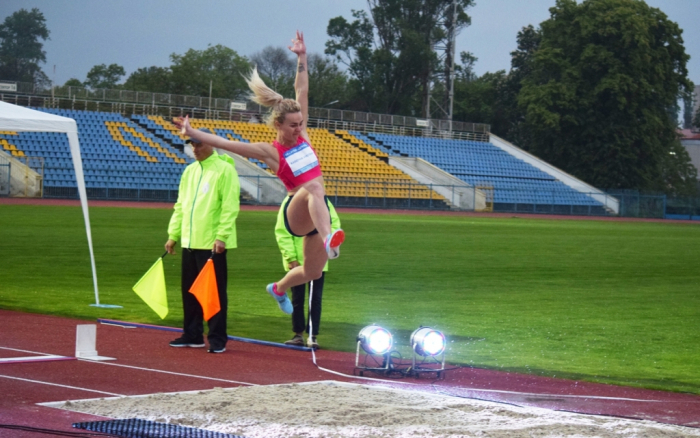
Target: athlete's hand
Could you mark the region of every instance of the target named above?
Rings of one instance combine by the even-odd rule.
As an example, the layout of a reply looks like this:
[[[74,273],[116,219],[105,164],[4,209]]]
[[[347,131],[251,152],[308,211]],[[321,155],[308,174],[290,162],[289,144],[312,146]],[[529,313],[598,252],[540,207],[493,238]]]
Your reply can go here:
[[[190,129],[189,118],[187,114],[184,118],[180,117],[177,117],[173,119],[173,123],[179,130],[180,128],[180,135],[188,135],[189,129]]]
[[[303,33],[296,30],[296,38],[292,39],[292,46],[288,46],[289,49],[298,56],[306,53],[306,47],[304,41]]]

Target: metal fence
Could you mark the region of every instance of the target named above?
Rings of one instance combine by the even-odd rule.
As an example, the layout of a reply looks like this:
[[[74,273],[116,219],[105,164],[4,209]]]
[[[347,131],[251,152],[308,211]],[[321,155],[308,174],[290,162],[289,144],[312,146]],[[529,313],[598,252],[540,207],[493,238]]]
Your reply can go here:
[[[665,213],[665,217],[671,219],[700,220],[700,198],[696,197],[678,197],[676,198],[668,198],[666,204]]]
[[[204,108],[192,108],[132,103],[101,101],[44,96],[34,96],[4,93],[0,95],[0,100],[22,106],[89,111],[109,112],[118,113],[130,118],[131,114],[142,115],[157,115],[169,119],[183,116],[187,114],[191,117],[201,119],[247,122],[256,114],[252,112],[241,112],[229,110],[211,110]],[[389,125],[375,124],[349,120],[333,120],[311,117],[308,123],[310,127],[329,129],[340,129],[408,136],[433,137],[439,138],[480,141],[489,142],[489,132],[449,131],[396,125]]]
[[[262,114],[268,110],[252,101],[247,100],[242,96],[236,99],[228,99],[135,91],[116,89],[100,89],[92,90],[84,87],[60,86],[49,88],[36,87],[33,83],[0,81],[4,83],[15,85],[17,91],[9,93],[74,101],[78,100],[127,104],[141,106],[170,108],[168,116],[178,116],[195,111],[206,114],[206,118],[228,120],[233,112],[244,112],[249,117],[253,114]],[[488,137],[491,125],[447,120],[423,120],[415,117],[323,108],[310,107],[309,118],[337,121],[356,125],[385,126],[391,131],[403,129],[407,129],[416,135],[435,136],[450,136],[454,133],[459,139],[461,134],[466,133]]]
[[[667,199],[666,195],[659,193],[645,193],[634,190],[628,190],[611,189],[606,191],[606,193],[618,199],[620,206],[618,216],[623,217],[646,218],[664,218],[665,214]]]

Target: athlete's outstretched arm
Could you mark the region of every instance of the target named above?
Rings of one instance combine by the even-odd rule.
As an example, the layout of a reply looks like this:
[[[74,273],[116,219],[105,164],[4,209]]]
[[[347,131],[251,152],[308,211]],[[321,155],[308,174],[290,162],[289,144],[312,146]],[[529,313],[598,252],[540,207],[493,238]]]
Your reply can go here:
[[[270,167],[272,167],[268,161],[276,156],[274,147],[266,143],[247,143],[228,140],[216,135],[207,133],[191,127],[189,123],[189,117],[183,118],[176,118],[172,121],[181,131],[181,133],[188,136],[193,139],[210,145],[216,148],[226,150],[248,158],[255,158],[264,162]]]
[[[297,55],[298,59],[295,83],[296,101],[300,104],[302,115],[304,122],[304,128],[303,133],[305,137],[309,137],[306,133],[306,125],[308,121],[308,97],[309,85],[308,66],[306,50],[303,34],[302,32],[297,31],[296,38],[292,40],[293,45],[288,48]]]

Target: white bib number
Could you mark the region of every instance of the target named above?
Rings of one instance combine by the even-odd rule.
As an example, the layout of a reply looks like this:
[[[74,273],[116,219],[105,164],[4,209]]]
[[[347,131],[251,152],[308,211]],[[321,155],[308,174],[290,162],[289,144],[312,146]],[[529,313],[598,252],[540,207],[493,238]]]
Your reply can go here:
[[[297,146],[284,152],[284,156],[295,177],[296,177],[318,166],[319,164],[316,155],[307,142],[304,142]]]

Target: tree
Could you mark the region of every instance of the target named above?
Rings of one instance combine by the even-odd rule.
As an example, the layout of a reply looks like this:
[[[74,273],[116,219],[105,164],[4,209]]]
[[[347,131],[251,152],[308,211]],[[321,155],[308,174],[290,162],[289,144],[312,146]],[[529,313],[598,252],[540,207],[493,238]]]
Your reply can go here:
[[[126,73],[122,66],[113,63],[108,66],[106,64],[94,65],[87,74],[87,78],[84,84],[88,87],[93,89],[111,89],[118,88],[118,83],[120,80]]]
[[[171,93],[173,88],[172,79],[172,73],[170,69],[165,67],[150,66],[152,67],[139,68],[128,77],[123,86],[124,89],[136,91],[141,91],[159,93]]]
[[[472,122],[485,123],[490,125],[492,133],[507,139],[527,150],[528,145],[528,136],[523,113],[518,107],[517,98],[521,88],[521,83],[531,70],[531,64],[533,56],[539,44],[540,33],[530,24],[517,33],[517,49],[511,53],[511,68],[509,72],[501,71],[493,73],[488,72],[477,78],[473,73],[473,67],[477,59],[469,53],[462,52],[461,57],[462,65],[456,65],[455,100],[455,118]]]
[[[349,98],[348,93],[348,80],[346,75],[333,60],[318,54],[309,54],[307,58],[309,69],[309,105],[312,107],[323,107],[333,102],[337,102],[333,107],[338,108],[346,106]]]
[[[491,125],[491,131],[497,135],[505,137],[511,124],[510,116],[512,107],[507,95],[509,78],[505,71],[501,70],[494,73],[486,73],[479,77],[469,80],[463,77],[458,78],[455,84],[454,118],[477,123],[485,123]]]
[[[21,9],[6,18],[0,26],[0,78],[12,81],[30,82],[36,85],[47,83],[48,79],[39,66],[40,63],[46,63],[46,57],[42,41],[49,39],[49,31],[46,26],[43,13],[36,7],[31,10]]]
[[[349,22],[343,17],[335,17],[329,21],[327,32],[331,39],[327,41],[325,53],[333,56],[340,62],[346,65],[351,78],[349,83],[357,109],[394,114],[419,115],[425,106],[426,90],[436,71],[441,70],[439,58],[433,50],[434,45],[445,44],[448,40],[441,25],[447,20],[452,20],[453,0],[367,0],[371,19],[365,11],[351,11],[355,21]],[[464,12],[472,4],[472,0],[457,0],[457,19],[455,25],[457,31],[470,23],[470,17]]]
[[[84,85],[81,81],[76,78],[70,78],[65,82],[64,87],[69,87],[67,86],[74,87],[84,87]]]
[[[293,85],[296,72],[296,63],[290,55],[291,53],[287,48],[268,46],[261,51],[254,54],[250,57],[251,62],[257,66],[258,71],[272,89],[285,96],[293,95],[294,90]]]
[[[220,45],[215,45],[203,50],[190,49],[183,55],[171,54],[172,67],[170,67],[172,74],[173,93],[197,96],[209,96],[210,82],[212,85],[212,96],[216,97],[234,99],[247,94],[248,87],[242,75],[250,73],[251,65],[247,59],[238,55],[233,49]]]
[[[573,0],[558,0],[550,10],[551,18],[541,23],[540,39],[522,83],[518,101],[526,119],[531,151],[556,166],[598,187],[665,191],[669,193],[684,193],[694,191],[696,174],[689,165],[689,155],[680,147],[676,132],[676,121],[668,115],[681,94],[689,91],[691,85],[687,78],[686,62],[689,58],[685,52],[680,28],[660,11],[639,0],[585,0],[578,4]]]

